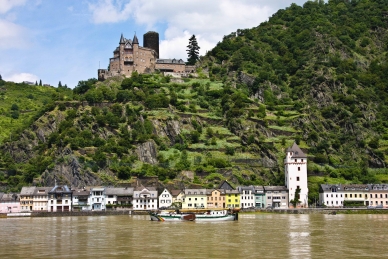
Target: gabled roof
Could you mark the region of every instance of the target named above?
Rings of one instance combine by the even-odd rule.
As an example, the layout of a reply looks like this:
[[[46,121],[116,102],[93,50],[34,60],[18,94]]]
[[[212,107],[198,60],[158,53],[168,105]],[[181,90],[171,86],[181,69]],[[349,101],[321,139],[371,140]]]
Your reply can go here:
[[[124,44],[125,42],[125,40],[122,33],[121,36],[119,44]]]
[[[225,194],[225,190],[223,189],[206,189],[206,194],[208,195],[212,195],[213,192],[216,191],[220,192],[220,194]]]
[[[41,195],[47,195],[48,193],[52,188],[53,187],[36,187],[34,191],[34,195],[38,196]]]
[[[237,190],[241,191],[245,190],[249,190],[254,191],[254,187],[252,186],[239,186],[238,185]]]
[[[185,64],[185,62],[181,59],[178,60],[174,58],[175,59],[158,59],[157,58],[156,63],[165,64]]]
[[[293,152],[292,158],[307,158],[307,155],[305,154],[304,153],[294,141],[294,144],[291,146],[293,147],[287,148],[286,152]]]
[[[72,192],[68,186],[66,185],[62,185],[64,186],[58,185],[60,186],[56,186],[52,188],[49,192],[50,193],[72,193]]]
[[[1,198],[0,196],[0,201],[3,202],[19,202],[20,198],[19,194],[13,193],[7,193],[9,194],[4,194]]]
[[[90,194],[90,190],[86,189],[74,189],[76,190],[72,190],[73,194],[73,196],[89,196]]]
[[[177,196],[181,193],[185,193],[181,190],[171,190],[171,192],[170,192],[172,196],[176,197]]]
[[[264,190],[267,191],[288,191],[287,187],[285,186],[264,186]]]
[[[20,195],[33,195],[34,193],[34,191],[36,187],[35,186],[33,187],[22,187],[22,191],[21,189]]]
[[[124,196],[133,195],[134,189],[135,188],[130,188],[126,187],[124,188],[119,188],[107,187],[105,190],[106,195],[111,195]]]
[[[230,190],[234,190],[233,186],[229,183],[227,182],[229,181],[223,180],[225,181],[221,182],[218,188],[219,189]]]
[[[187,194],[192,195],[206,195],[206,189],[185,189],[184,191],[187,196]]]

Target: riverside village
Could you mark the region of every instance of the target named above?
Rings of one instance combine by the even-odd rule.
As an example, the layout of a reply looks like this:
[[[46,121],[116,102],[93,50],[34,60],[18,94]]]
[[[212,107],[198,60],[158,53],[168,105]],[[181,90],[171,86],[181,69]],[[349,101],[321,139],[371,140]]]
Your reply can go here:
[[[388,184],[320,184],[319,191],[319,196],[309,203],[308,190],[307,154],[295,142],[291,147],[287,148],[284,161],[284,172],[285,186],[234,186],[226,180],[222,181],[217,188],[212,189],[198,188],[186,188],[174,189],[166,188],[156,181],[153,185],[143,185],[141,179],[137,179],[131,184],[122,184],[122,186],[85,186],[81,188],[55,182],[55,186],[24,186],[19,193],[0,193],[0,215],[13,216],[30,216],[39,213],[52,213],[125,211],[142,211],[173,210],[221,210],[229,209],[241,211],[254,211],[258,210],[275,211],[294,209],[321,208],[356,208],[381,209],[388,208]],[[131,77],[132,73],[146,74],[157,71],[176,79],[195,76],[196,67],[185,63],[182,59],[159,59],[159,36],[157,32],[150,31],[143,35],[144,47],[139,45],[139,41],[136,35],[132,39],[125,39],[122,33],[118,45],[113,52],[113,57],[109,59],[108,69],[98,69],[98,80],[103,81],[116,76]]]
[[[234,209],[239,210],[260,210],[299,209],[308,208],[307,165],[307,156],[295,142],[291,147],[287,148],[284,162],[285,168],[285,180],[286,186],[240,186],[234,187],[226,181],[221,182],[217,189],[169,189],[156,186],[144,186],[137,182],[135,186],[120,187],[100,186],[90,186],[82,188],[75,188],[65,185],[57,185],[49,187],[39,186],[23,187],[20,193],[0,193],[0,213],[9,216],[29,216],[45,212],[46,216],[51,213],[106,211],[151,211],[167,209],[200,210]],[[346,185],[336,184],[332,185],[322,184],[320,188],[319,201],[312,207],[342,208],[348,204],[371,208],[388,208],[388,185],[374,184],[355,184]]]

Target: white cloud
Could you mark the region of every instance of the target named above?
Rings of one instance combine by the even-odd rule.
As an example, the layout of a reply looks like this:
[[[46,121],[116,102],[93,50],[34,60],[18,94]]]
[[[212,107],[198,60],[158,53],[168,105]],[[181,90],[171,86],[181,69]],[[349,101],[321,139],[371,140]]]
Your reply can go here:
[[[26,2],[26,0],[0,0],[0,14],[3,14],[7,12],[13,8],[17,6],[21,6],[25,4]]]
[[[115,0],[101,0],[96,3],[88,3],[89,10],[92,12],[92,18],[93,22],[97,24],[104,23],[113,23],[123,21],[128,19],[132,13],[131,3],[123,4],[123,1]]]
[[[160,34],[164,34],[163,40],[160,47],[160,57],[167,58],[180,58],[184,59],[187,57],[186,48],[190,36],[195,34],[200,47],[200,54],[203,55],[212,48],[226,35],[238,29],[250,28],[257,26],[268,18],[272,14],[273,10],[269,5],[263,4],[271,1],[255,0],[242,0],[238,1],[226,0],[198,0],[194,1],[190,0],[166,0],[162,1],[158,0],[134,0],[130,1],[120,0],[102,0],[93,4],[89,4],[89,9],[92,13],[93,23],[110,23],[124,21],[130,19],[139,25],[143,25],[149,30],[156,30],[160,22],[168,26],[164,32],[158,31]]]
[[[16,73],[18,74],[13,74],[9,76],[5,76],[2,78],[6,81],[10,81],[18,83],[25,81],[34,82],[39,81],[39,77],[33,74],[27,73]]]
[[[24,27],[18,25],[9,21],[0,19],[0,49],[22,48],[27,46],[27,42],[25,38],[27,34],[27,32]]]

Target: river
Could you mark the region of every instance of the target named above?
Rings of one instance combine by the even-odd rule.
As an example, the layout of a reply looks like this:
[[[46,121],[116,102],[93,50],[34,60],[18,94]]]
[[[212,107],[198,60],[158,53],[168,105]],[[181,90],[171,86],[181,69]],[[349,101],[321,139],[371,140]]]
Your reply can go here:
[[[270,214],[239,214],[239,221],[231,222],[154,222],[149,220],[149,216],[108,216],[29,218],[14,218],[0,219],[0,258],[187,258],[356,258],[388,258],[388,215],[338,215],[311,214],[307,215]]]

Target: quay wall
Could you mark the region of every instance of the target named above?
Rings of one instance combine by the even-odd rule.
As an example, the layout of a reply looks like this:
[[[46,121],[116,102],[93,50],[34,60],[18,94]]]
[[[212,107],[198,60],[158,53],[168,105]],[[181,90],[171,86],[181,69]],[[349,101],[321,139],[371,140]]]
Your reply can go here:
[[[108,210],[104,211],[88,211],[58,212],[33,212],[31,213],[31,217],[59,217],[78,216],[101,216],[122,215],[148,215],[148,211],[143,211],[123,210]]]
[[[256,209],[258,210],[252,209],[243,209],[239,212],[243,213],[258,212],[268,213],[287,214],[388,214],[388,209],[376,209],[356,208],[305,208],[301,209]]]

